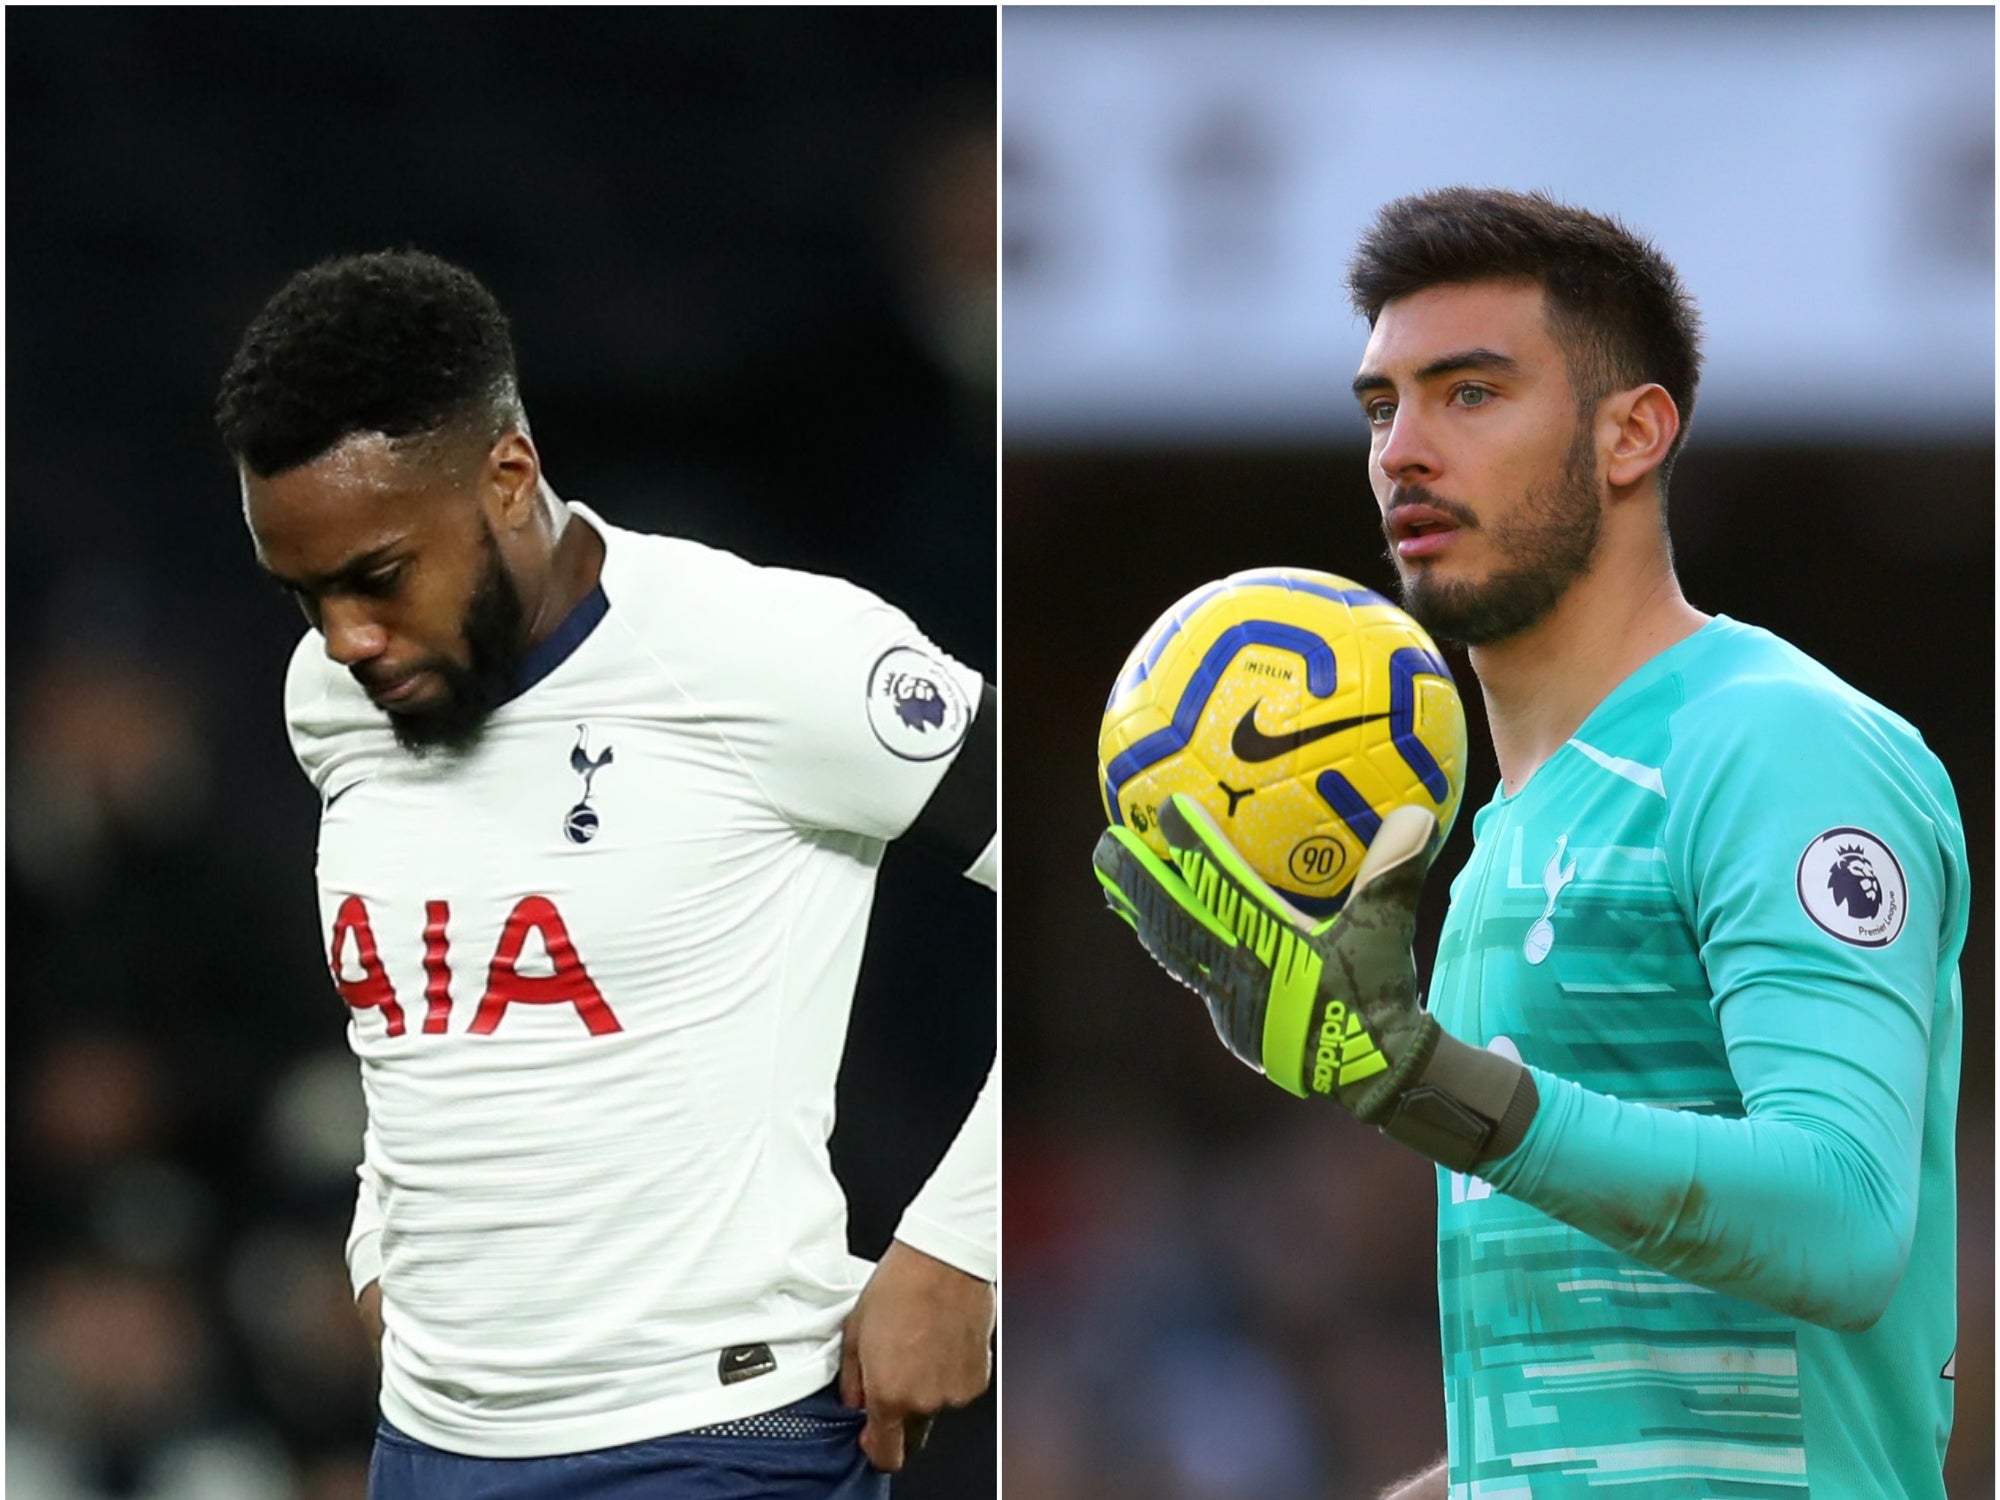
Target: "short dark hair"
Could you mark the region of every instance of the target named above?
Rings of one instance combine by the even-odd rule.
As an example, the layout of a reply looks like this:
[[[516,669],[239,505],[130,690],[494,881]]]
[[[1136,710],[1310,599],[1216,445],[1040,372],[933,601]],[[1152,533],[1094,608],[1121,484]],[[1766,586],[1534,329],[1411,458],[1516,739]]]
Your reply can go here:
[[[507,318],[490,291],[469,271],[428,253],[407,248],[327,259],[293,275],[252,318],[224,374],[216,404],[217,425],[230,452],[254,474],[266,478],[315,459],[354,432],[378,432],[395,440],[477,427],[491,436],[522,420],[514,349]]]
[[[1503,279],[1531,279],[1543,288],[1552,336],[1562,349],[1579,400],[1586,410],[1611,391],[1651,382],[1664,388],[1678,407],[1682,425],[1659,471],[1661,488],[1691,424],[1701,363],[1699,314],[1673,267],[1654,246],[1612,218],[1559,203],[1546,194],[1454,187],[1396,199],[1380,210],[1350,262],[1347,283],[1354,308],[1373,326],[1387,302],[1433,287]]]

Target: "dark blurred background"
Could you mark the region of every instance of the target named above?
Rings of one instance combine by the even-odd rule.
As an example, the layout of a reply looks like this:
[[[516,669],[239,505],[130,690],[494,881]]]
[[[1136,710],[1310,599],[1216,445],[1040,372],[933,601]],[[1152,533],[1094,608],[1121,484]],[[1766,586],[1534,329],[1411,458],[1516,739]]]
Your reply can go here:
[[[1125,654],[1161,610],[1204,580],[1278,563],[1342,572],[1385,592],[1394,587],[1365,474],[1367,432],[1346,390],[1366,336],[1338,284],[1358,230],[1388,197],[1458,181],[1538,188],[1626,218],[1676,261],[1708,318],[1710,365],[1669,505],[1681,579],[1694,604],[1775,630],[1917,725],[1954,777],[1973,865],[1959,1154],[1961,1332],[1948,1486],[1956,1500],[1993,1496],[1993,20],[1990,12],[1339,9],[1007,11],[1003,19],[1004,611],[1011,698],[1004,790],[1010,844],[1005,931],[1006,1493],[1028,1500],[1364,1500],[1444,1452],[1432,1169],[1347,1120],[1288,1101],[1225,1054],[1195,999],[1169,982],[1103,909],[1087,860],[1103,818],[1092,770],[1099,714]],[[1474,678],[1454,654],[1471,721],[1473,776],[1441,871],[1459,868],[1496,775]],[[1428,895],[1420,953],[1426,968],[1445,906],[1442,877]]]
[[[467,264],[512,313],[529,412],[552,486],[626,526],[689,535],[769,562],[844,575],[897,602],[958,657],[994,675],[995,16],[986,9],[171,9],[8,12],[7,632],[8,1164],[7,1494],[25,1500],[359,1500],[372,1428],[374,1370],[353,1316],[341,1257],[361,1128],[361,1098],[317,927],[312,875],[317,803],[286,748],[278,698],[297,613],[257,578],[209,404],[234,341],[254,309],[295,269],[330,254],[414,243]],[[835,1161],[851,1193],[854,1248],[877,1255],[977,1089],[994,1045],[993,899],[917,855],[887,860],[843,1084]],[[912,1498],[993,1492],[993,1401],[945,1420],[896,1492]]]

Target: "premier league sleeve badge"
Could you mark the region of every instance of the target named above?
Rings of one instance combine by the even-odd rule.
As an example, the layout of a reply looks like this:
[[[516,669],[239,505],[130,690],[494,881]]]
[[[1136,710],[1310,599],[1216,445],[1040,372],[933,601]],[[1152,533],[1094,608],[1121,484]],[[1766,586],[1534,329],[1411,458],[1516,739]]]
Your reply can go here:
[[[896,647],[883,654],[871,668],[867,691],[867,713],[873,733],[883,747],[901,759],[921,762],[941,759],[959,748],[972,717],[968,702],[947,664],[930,655],[912,647]]]
[[[1796,874],[1797,895],[1807,915],[1819,928],[1842,942],[1861,947],[1887,947],[1900,934],[1907,916],[1907,885],[1900,863],[1884,841],[1860,828],[1846,826],[1829,829],[1810,842],[1801,857]]]

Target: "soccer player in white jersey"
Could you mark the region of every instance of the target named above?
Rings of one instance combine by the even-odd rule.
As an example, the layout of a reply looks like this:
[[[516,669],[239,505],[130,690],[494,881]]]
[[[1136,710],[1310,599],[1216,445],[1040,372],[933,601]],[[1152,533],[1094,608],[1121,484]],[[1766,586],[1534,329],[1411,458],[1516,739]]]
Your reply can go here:
[[[1353,388],[1372,434],[1369,475],[1409,609],[1438,636],[1466,644],[1485,699],[1502,781],[1476,819],[1474,856],[1456,880],[1424,1010],[1410,948],[1416,901],[1437,834],[1429,811],[1404,807],[1386,816],[1342,914],[1317,926],[1268,892],[1192,805],[1163,813],[1173,866],[1114,829],[1097,850],[1111,902],[1168,970],[1202,994],[1230,1048],[1294,1094],[1326,1096],[1436,1162],[1448,1456],[1395,1491],[1399,1500],[1685,1500],[1703,1496],[1942,1500],[1956,1335],[1954,1137],[1969,874],[1962,825],[1946,773],[1912,727],[1770,633],[1695,609],[1677,586],[1664,520],[1667,474],[1692,414],[1699,363],[1696,312],[1664,257],[1613,221],[1538,196],[1452,188],[1388,204],[1358,248],[1348,285],[1372,332]]]
[[[523,417],[506,317],[471,273],[419,252],[331,260],[292,277],[249,324],[217,404],[260,565],[296,599],[309,622],[284,687],[293,750],[324,801],[317,872],[325,948],[363,1073],[369,1120],[348,1261],[384,1365],[372,1500],[878,1497],[930,1415],[984,1390],[994,1316],[996,1103],[991,1082],[874,1271],[847,1251],[844,1204],[827,1159],[836,1073],[878,865],[888,841],[908,837],[990,888],[996,881],[994,693],[893,608],[857,587],[618,527],[551,491]]]

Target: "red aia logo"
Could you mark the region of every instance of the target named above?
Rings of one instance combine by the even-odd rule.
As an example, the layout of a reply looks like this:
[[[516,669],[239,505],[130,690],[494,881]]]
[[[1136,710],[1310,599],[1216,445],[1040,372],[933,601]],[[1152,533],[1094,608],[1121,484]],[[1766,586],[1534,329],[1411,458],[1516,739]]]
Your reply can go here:
[[[572,1004],[593,1036],[623,1030],[580,959],[557,907],[544,896],[527,896],[518,902],[508,917],[488,969],[486,986],[469,1030],[473,1034],[493,1034],[509,1004]],[[358,895],[344,899],[334,921],[330,949],[330,964],[335,985],[350,1008],[382,1010],[389,1037],[405,1034],[405,1015],[382,963],[366,905]],[[445,1034],[451,1010],[447,901],[427,901],[423,967],[426,976],[424,1034]],[[555,972],[539,976],[521,975],[517,966],[530,928],[540,933]],[[362,974],[357,980],[342,977],[342,945],[351,935]]]

